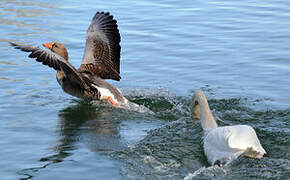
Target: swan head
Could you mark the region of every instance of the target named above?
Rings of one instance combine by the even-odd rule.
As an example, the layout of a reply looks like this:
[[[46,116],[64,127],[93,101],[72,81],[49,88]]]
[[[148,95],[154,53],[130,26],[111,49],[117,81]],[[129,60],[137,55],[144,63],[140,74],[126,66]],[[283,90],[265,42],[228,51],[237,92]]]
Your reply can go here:
[[[192,119],[199,119],[201,120],[202,128],[206,131],[213,128],[216,128],[217,126],[216,122],[212,114],[210,109],[205,95],[201,90],[197,90],[192,97],[192,100],[190,104],[191,113]]]
[[[201,105],[203,108],[206,104],[207,106],[207,100],[205,95],[203,91],[199,90],[195,91],[192,97],[192,98],[190,105],[191,113],[193,119],[200,119],[200,113],[201,115],[200,109],[201,111]]]
[[[192,119],[200,119],[200,104],[204,101],[206,100],[205,94],[200,90],[196,90],[198,91],[195,91],[192,97],[192,99],[190,103],[190,107]]]

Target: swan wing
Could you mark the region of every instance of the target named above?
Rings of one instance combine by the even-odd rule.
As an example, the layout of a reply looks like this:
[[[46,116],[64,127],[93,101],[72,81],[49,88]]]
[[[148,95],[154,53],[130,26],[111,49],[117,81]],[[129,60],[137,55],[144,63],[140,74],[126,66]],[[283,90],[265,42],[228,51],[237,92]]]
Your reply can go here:
[[[254,129],[250,126],[244,125],[237,125],[235,126],[228,126],[228,128],[226,128],[230,130],[230,135],[228,138],[228,144],[231,149],[239,149],[244,151],[246,156],[248,156],[256,158],[261,158],[266,153],[262,146],[261,145],[259,140]]]
[[[221,160],[227,158],[240,151],[239,149],[231,148],[228,143],[228,138],[230,137],[231,133],[230,129],[229,129],[222,127],[217,127],[219,128],[212,129],[206,132],[205,131],[204,141],[203,139],[204,145],[204,150],[208,160],[211,165],[215,165],[214,164],[217,160]]]
[[[219,127],[211,130],[206,133],[204,137],[204,150],[209,162],[213,165],[217,160],[228,159],[234,156],[234,157],[238,156],[243,153],[247,156],[261,158],[266,152],[262,147],[259,141],[253,128],[249,126],[243,125],[238,125],[236,126],[231,126]]]

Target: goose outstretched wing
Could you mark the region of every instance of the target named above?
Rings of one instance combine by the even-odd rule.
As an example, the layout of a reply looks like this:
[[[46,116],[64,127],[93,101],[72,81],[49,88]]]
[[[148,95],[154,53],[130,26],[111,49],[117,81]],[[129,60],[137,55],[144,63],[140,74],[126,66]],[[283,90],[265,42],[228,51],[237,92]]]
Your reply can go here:
[[[100,77],[104,79],[111,79],[119,81],[121,79],[120,74],[120,48],[121,50],[120,43],[120,36],[118,28],[117,21],[113,17],[113,16],[108,13],[101,12],[97,12],[93,18],[89,27],[87,31],[86,45],[84,54],[81,66],[78,70],[80,72],[86,72]]]
[[[82,86],[86,86],[86,84],[78,71],[66,60],[57,54],[49,50],[43,49],[39,47],[36,47],[28,45],[21,45],[14,43],[10,42],[10,46],[11,45],[15,48],[25,52],[30,52],[29,56],[27,57],[34,58],[39,62],[42,62],[42,64],[50,67],[56,70],[62,70],[64,71],[66,76],[72,81]]]

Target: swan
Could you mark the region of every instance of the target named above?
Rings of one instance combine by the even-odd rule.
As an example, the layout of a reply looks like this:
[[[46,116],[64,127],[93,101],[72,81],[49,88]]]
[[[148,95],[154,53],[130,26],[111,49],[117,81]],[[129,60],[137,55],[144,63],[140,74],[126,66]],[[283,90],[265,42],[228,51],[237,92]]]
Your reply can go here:
[[[266,152],[263,147],[262,147],[254,129],[250,126],[246,125],[238,125],[219,127],[218,126],[214,117],[213,116],[208,104],[205,94],[201,90],[197,90],[192,97],[192,100],[190,106],[192,117],[194,119],[200,119],[201,123],[204,133],[203,141],[204,151],[206,156],[208,160],[211,165],[215,165],[222,166],[228,162],[232,159],[242,155],[253,158],[261,158],[266,156]]]

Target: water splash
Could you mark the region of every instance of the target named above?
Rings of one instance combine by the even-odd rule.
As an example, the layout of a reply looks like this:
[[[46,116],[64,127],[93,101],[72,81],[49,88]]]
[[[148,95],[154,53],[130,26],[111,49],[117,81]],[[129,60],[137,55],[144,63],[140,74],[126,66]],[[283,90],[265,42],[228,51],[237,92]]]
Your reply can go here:
[[[151,103],[149,106],[155,108],[155,116],[161,119],[164,118],[165,124],[160,128],[150,131],[145,138],[135,145],[118,152],[112,153],[112,156],[123,162],[124,166],[121,172],[124,178],[133,177],[137,179],[142,177],[154,179],[179,179],[183,178],[188,179],[200,179],[217,177],[224,178],[237,177],[237,173],[239,177],[249,177],[242,173],[251,167],[244,167],[243,163],[255,162],[253,168],[256,164],[261,167],[268,159],[260,160],[242,157],[238,158],[241,154],[237,154],[229,159],[223,168],[213,166],[209,166],[202,147],[202,130],[200,126],[200,122],[191,120],[188,107],[189,103],[189,99],[173,96],[169,97],[157,97],[158,100],[154,99],[140,97],[135,99],[141,101],[145,99]],[[290,139],[287,136],[287,132],[282,129],[289,129],[285,120],[289,117],[289,110],[280,110],[274,111],[255,109],[255,105],[251,105],[251,100],[244,98],[233,98],[231,99],[210,99],[209,103],[213,111],[215,116],[219,118],[218,125],[248,124],[254,127],[264,148],[274,158],[289,158],[289,153],[278,153],[282,151],[285,152]],[[172,119],[167,119],[162,108],[154,107],[159,105],[161,99],[170,107],[171,111],[169,112]],[[267,120],[266,116],[276,121],[280,126],[280,131],[276,132],[273,122]],[[287,163],[287,162],[283,162],[279,167],[281,173]],[[265,177],[263,174],[255,175],[258,177]],[[282,172],[278,177],[285,177]],[[267,177],[275,177],[268,174]],[[241,160],[244,161],[241,165]]]
[[[209,178],[211,177],[212,178],[218,176],[223,176],[228,172],[223,168],[221,168],[216,165],[214,166],[206,167],[202,167],[194,172],[193,173],[189,173],[188,175],[184,177],[184,180],[190,180],[195,179],[202,176],[204,177],[205,176]]]

